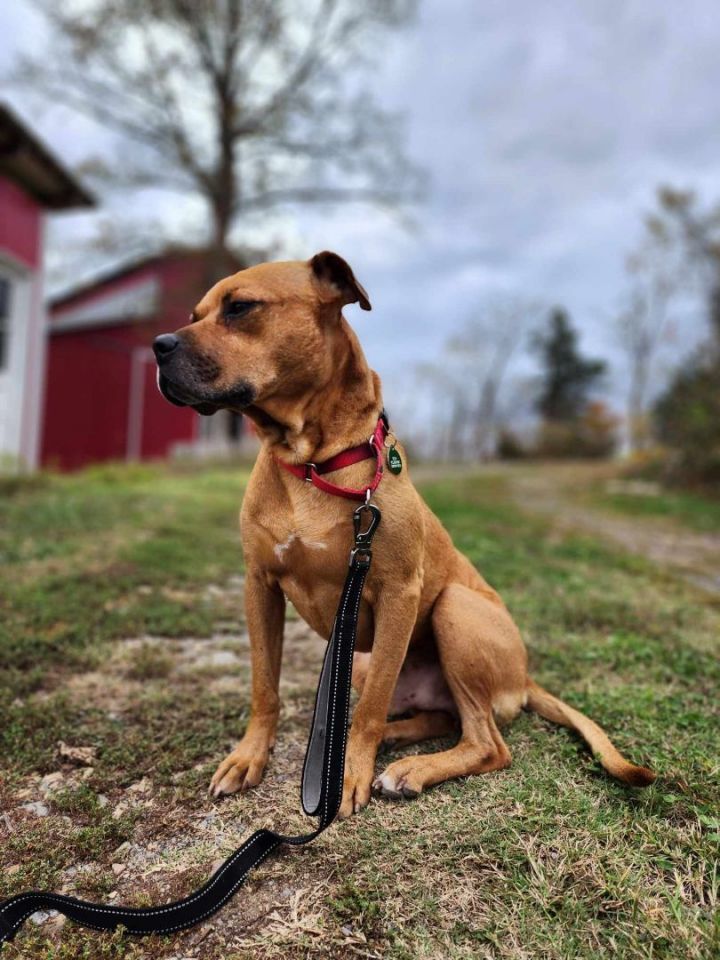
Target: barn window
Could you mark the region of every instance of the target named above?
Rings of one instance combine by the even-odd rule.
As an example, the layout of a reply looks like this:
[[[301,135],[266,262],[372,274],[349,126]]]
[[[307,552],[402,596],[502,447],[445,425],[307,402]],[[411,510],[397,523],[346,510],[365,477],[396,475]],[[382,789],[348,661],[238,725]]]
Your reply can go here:
[[[10,281],[6,278],[0,277],[0,370],[6,368],[8,357],[8,347],[10,316]]]

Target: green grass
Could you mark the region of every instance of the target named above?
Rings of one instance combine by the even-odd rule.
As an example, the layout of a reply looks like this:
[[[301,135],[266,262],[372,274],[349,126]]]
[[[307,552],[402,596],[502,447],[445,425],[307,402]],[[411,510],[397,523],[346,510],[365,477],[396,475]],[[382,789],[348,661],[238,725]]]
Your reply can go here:
[[[309,850],[272,859],[213,925],[215,931],[195,949],[191,937],[137,942],[64,928],[61,940],[50,940],[40,928],[24,933],[8,956],[133,958],[201,955],[208,958],[378,956],[390,958],[654,958],[708,960],[720,949],[717,923],[720,766],[717,752],[720,604],[650,564],[589,536],[559,533],[549,518],[524,515],[511,503],[503,476],[449,476],[422,489],[460,547],[501,592],[526,636],[534,678],[601,723],[628,757],[659,770],[659,781],[645,792],[610,781],[577,738],[535,716],[523,714],[506,734],[514,765],[503,772],[446,784],[404,804],[374,801],[363,814],[334,827]],[[80,892],[105,897],[116,884],[109,867],[121,842],[175,844],[195,831],[198,818],[218,809],[226,831],[235,825],[242,835],[263,822],[283,826],[297,805],[297,786],[317,663],[301,642],[286,645],[285,707],[277,750],[261,788],[216,807],[205,796],[209,772],[246,721],[249,695],[245,660],[228,697],[211,669],[181,670],[179,648],[141,643],[125,651],[123,637],[210,637],[239,615],[232,598],[206,585],[224,585],[241,569],[235,519],[245,475],[219,468],[176,473],[160,468],[112,469],[21,485],[0,505],[0,548],[7,568],[2,587],[4,672],[0,689],[0,741],[4,770],[1,799],[15,826],[0,855],[3,870],[2,892],[60,884],[68,868],[79,862],[94,864]],[[52,797],[46,821],[17,814],[19,791],[57,767],[55,744],[59,740],[97,748],[91,779]],[[168,887],[128,880],[128,899],[143,903],[186,891],[202,879],[215,856],[212,845]],[[152,778],[154,803],[112,815],[134,782]],[[107,686],[107,702],[72,685],[95,675]],[[378,768],[399,754],[383,749]],[[222,833],[231,850],[235,834]]]
[[[104,642],[145,632],[173,636],[208,632],[217,617],[211,600],[197,603],[196,588],[242,570],[237,528],[238,505],[247,475],[235,468],[170,473],[159,467],[107,467],[67,477],[47,477],[0,497],[0,563],[7,572],[0,587],[0,642],[8,667],[0,678],[0,694],[23,695],[48,682],[49,672],[85,666],[102,654]]]
[[[720,499],[698,494],[678,491],[674,492],[663,491],[656,493],[610,493],[598,489],[592,501],[597,505],[628,516],[644,518],[660,518],[678,523],[690,529],[704,533],[720,533]]]

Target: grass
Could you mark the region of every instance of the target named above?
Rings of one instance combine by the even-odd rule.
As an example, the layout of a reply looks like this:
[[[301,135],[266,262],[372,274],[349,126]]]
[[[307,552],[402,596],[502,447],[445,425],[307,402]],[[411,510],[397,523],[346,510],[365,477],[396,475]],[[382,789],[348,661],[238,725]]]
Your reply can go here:
[[[48,671],[84,667],[103,654],[105,642],[145,632],[170,636],[208,632],[218,615],[211,599],[197,604],[196,587],[242,569],[235,518],[246,475],[236,469],[171,474],[152,467],[106,467],[67,477],[47,477],[0,499],[0,564],[10,572],[0,588],[0,609],[3,615],[0,640],[9,667],[0,680],[6,690],[22,696],[47,683]]]
[[[335,826],[309,849],[273,858],[209,927],[177,938],[131,941],[65,927],[60,937],[33,927],[6,951],[9,957],[95,958],[192,957],[233,960],[248,957],[516,958],[709,958],[719,955],[717,920],[720,769],[717,753],[720,613],[718,602],[649,563],[589,536],[557,531],[551,517],[521,514],[511,501],[504,476],[462,475],[427,482],[422,490],[459,545],[502,593],[526,636],[534,678],[601,722],[627,755],[660,771],[658,783],[642,793],[614,783],[570,733],[524,713],[506,734],[514,765],[501,773],[449,783],[403,804],[375,801],[359,817]],[[280,738],[264,783],[252,793],[216,805],[204,793],[214,765],[245,724],[249,697],[246,640],[239,625],[241,564],[235,520],[245,475],[229,468],[181,471],[117,467],[19,485],[0,500],[4,663],[0,692],[0,747],[4,764],[0,801],[12,824],[0,851],[3,895],[38,885],[58,888],[71,882],[80,894],[136,903],[156,902],[189,890],[255,826],[297,824],[297,785],[322,645],[292,622],[286,644]],[[96,749],[90,773],[58,763],[57,740]],[[40,777],[61,769],[64,786],[46,797],[47,818],[25,813],[22,803],[38,799]],[[399,755],[383,749],[379,766]]]
[[[621,514],[633,517],[662,519],[672,521],[693,530],[703,533],[720,533],[720,499],[701,494],[678,491],[671,492],[660,490],[656,492],[637,493],[631,492],[608,492],[598,489],[593,499],[596,504]]]

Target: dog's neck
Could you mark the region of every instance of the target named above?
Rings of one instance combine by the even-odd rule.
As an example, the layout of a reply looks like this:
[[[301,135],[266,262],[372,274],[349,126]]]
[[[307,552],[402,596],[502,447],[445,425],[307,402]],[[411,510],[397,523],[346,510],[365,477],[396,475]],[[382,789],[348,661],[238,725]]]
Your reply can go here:
[[[291,463],[323,462],[341,451],[366,441],[373,434],[382,405],[381,387],[378,375],[370,369],[356,335],[341,316],[338,333],[331,346],[332,356],[328,368],[328,378],[297,398],[275,397],[242,411],[254,422],[263,445],[274,456]]]

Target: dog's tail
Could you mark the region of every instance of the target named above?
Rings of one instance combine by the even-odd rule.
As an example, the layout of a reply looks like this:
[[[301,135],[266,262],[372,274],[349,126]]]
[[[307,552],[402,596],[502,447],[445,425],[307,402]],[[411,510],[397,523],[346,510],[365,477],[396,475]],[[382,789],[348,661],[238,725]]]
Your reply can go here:
[[[548,720],[575,730],[586,741],[601,764],[612,776],[623,782],[636,787],[646,787],[655,781],[657,775],[648,768],[635,765],[626,760],[614,746],[602,728],[583,714],[563,702],[549,693],[533,681],[528,679],[526,707]]]

